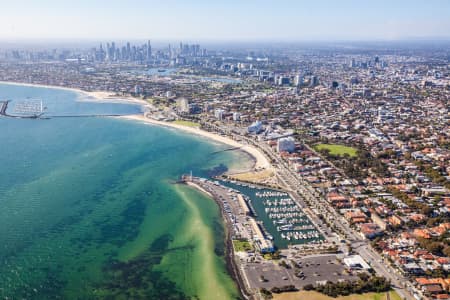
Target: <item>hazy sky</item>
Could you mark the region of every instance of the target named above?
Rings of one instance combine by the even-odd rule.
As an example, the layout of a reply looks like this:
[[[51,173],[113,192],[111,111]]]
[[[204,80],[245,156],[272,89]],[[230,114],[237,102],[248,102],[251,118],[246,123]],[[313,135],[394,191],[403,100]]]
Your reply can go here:
[[[160,0],[70,0],[0,0],[0,38],[9,40],[66,38],[73,39],[157,39],[172,40],[244,40],[249,41],[266,40],[383,40],[417,38],[450,38],[450,0],[256,0]]]

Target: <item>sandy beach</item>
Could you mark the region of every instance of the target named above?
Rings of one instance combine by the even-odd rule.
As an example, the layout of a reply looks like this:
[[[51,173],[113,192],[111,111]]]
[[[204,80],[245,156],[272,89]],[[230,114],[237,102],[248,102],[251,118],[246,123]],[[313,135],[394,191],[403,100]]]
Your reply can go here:
[[[77,100],[80,101],[102,102],[109,103],[117,103],[134,104],[145,105],[149,103],[144,100],[139,98],[128,96],[118,96],[111,92],[105,91],[92,91],[90,92],[79,89],[60,86],[47,85],[16,82],[0,81],[0,84],[4,84],[20,86],[37,87],[42,88],[57,89],[69,91],[77,93],[85,97],[81,97]]]
[[[257,149],[253,147],[248,145],[244,145],[238,142],[227,137],[222,136],[202,130],[198,128],[185,126],[169,122],[158,121],[153,119],[148,118],[142,115],[132,115],[128,116],[122,116],[118,118],[134,120],[156,125],[169,127],[178,129],[194,134],[234,147],[238,147],[252,156],[255,160],[254,169],[268,169],[271,167],[270,163],[264,155]]]
[[[143,115],[131,115],[129,116],[124,116],[118,117],[132,120],[139,121],[155,125],[164,126],[178,129],[210,139],[233,147],[237,147],[246,152],[254,158],[255,162],[253,169],[258,170],[267,169],[271,169],[271,164],[263,154],[256,148],[248,145],[244,145],[232,139],[199,129],[169,122],[163,122],[148,118]],[[79,89],[66,87],[46,85],[25,83],[16,82],[0,81],[0,84],[5,84],[21,86],[25,86],[45,88],[65,90],[75,92],[81,95],[85,96],[85,98],[81,97],[77,100],[80,101],[103,102],[108,103],[124,103],[131,104],[148,105],[148,102],[142,99],[128,96],[117,96],[110,92],[104,91],[95,91],[89,92]]]

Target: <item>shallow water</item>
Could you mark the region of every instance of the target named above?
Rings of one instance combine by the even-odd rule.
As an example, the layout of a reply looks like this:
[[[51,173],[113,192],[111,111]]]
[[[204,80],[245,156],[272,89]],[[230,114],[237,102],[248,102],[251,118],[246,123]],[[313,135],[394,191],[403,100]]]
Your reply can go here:
[[[193,171],[194,175],[206,176],[212,169],[247,161],[247,157],[239,152],[212,153],[228,146],[209,142],[179,131],[110,118],[91,118],[36,120],[21,120],[0,118],[1,139],[0,150],[0,297],[40,299],[83,299],[106,298],[181,299],[197,297],[201,299],[232,299],[238,296],[237,288],[226,271],[224,259],[223,226],[217,205],[210,199],[189,187],[172,184],[181,174]],[[50,112],[60,114],[103,112],[125,114],[134,113],[140,109],[129,105],[106,104],[104,111],[100,104],[74,102],[79,95],[67,91],[39,88],[0,85],[0,99],[22,99],[29,97],[42,99]]]

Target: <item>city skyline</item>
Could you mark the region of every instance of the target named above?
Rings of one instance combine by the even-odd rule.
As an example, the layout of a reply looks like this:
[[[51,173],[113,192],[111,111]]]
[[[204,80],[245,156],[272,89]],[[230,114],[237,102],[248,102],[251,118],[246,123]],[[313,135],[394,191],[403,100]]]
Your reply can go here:
[[[0,162],[0,299],[136,299],[263,300],[275,298],[310,299],[337,299],[450,300],[450,64],[450,0],[283,0],[231,0],[227,1],[185,0],[74,1],[56,0],[4,0],[0,12],[0,126],[2,130]]]
[[[231,1],[215,3],[199,0],[184,3],[179,0],[166,1],[162,4],[155,1],[132,0],[128,2],[126,8],[119,1],[98,1],[94,3],[82,0],[71,6],[61,1],[45,0],[38,3],[19,1],[3,4],[0,14],[0,39],[5,40],[50,39],[139,39],[205,41],[280,41],[367,40],[430,39],[450,39],[450,2],[438,0],[428,1],[397,1],[393,3],[384,0],[369,4],[351,0],[337,2],[325,0],[312,2],[308,1],[286,1],[282,3],[271,1]]]

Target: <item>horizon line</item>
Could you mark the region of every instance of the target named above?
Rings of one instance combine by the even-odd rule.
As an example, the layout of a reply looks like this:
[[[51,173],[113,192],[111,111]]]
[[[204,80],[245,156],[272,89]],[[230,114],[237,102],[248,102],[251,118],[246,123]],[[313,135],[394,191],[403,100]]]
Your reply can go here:
[[[122,41],[126,40],[135,41],[140,41],[140,40],[161,42],[172,41],[180,41],[187,40],[227,42],[233,41],[238,42],[348,42],[361,42],[372,41],[376,42],[381,41],[381,42],[398,41],[433,41],[446,40],[450,41],[450,35],[448,36],[425,36],[389,38],[334,38],[330,37],[312,38],[253,38],[255,39],[247,38],[209,38],[201,37],[197,38],[189,37],[169,37],[165,38],[157,37],[159,38],[143,37],[97,37],[48,37],[44,38],[40,37],[0,37],[0,41],[37,41],[35,40],[44,41],[89,41],[118,40]]]

